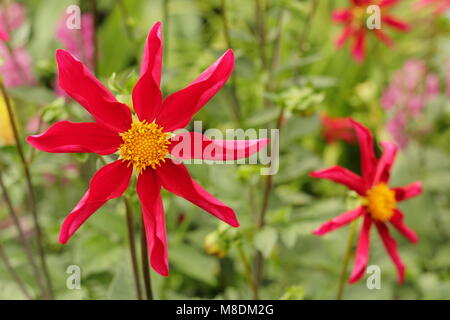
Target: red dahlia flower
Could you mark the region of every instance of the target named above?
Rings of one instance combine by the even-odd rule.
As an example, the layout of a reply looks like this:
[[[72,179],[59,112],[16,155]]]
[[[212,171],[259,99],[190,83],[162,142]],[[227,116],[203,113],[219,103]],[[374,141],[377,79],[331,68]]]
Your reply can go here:
[[[380,159],[375,158],[373,138],[368,129],[354,120],[350,120],[355,131],[360,146],[362,177],[344,168],[337,166],[328,169],[312,172],[311,177],[327,179],[344,185],[358,193],[362,200],[362,205],[355,209],[344,213],[324,224],[314,231],[314,234],[321,236],[347,224],[362,216],[363,222],[359,236],[354,265],[349,282],[354,283],[362,277],[368,263],[370,236],[370,232],[372,225],[376,227],[387,251],[397,268],[399,283],[403,282],[405,268],[398,253],[396,240],[391,237],[387,226],[388,222],[412,243],[416,243],[418,239],[416,233],[405,225],[403,213],[397,207],[397,202],[403,201],[416,196],[422,193],[422,186],[419,181],[406,186],[391,188],[388,184],[390,176],[390,171],[396,157],[397,147],[393,143],[385,141],[381,143],[384,150]]]
[[[34,147],[45,152],[58,153],[95,153],[101,155],[119,153],[119,159],[101,168],[91,180],[89,189],[63,223],[59,239],[62,244],[66,243],[69,239],[89,217],[109,200],[120,197],[128,187],[133,171],[138,174],[137,191],[141,204],[151,265],[155,271],[164,276],[168,275],[168,260],[165,219],[162,199],[160,193],[162,187],[175,194],[186,199],[218,218],[234,227],[240,226],[233,210],[212,196],[190,177],[189,173],[183,164],[176,164],[169,158],[172,148],[179,143],[177,137],[169,133],[187,125],[193,116],[198,111],[213,97],[229,78],[234,66],[233,52],[229,50],[189,85],[185,88],[163,99],[160,88],[162,52],[161,25],[158,21],[149,33],[146,44],[141,69],[140,77],[132,92],[133,105],[136,117],[132,115],[129,107],[117,101],[113,95],[95,78],[83,64],[66,51],[58,50],[56,54],[59,74],[59,85],[71,97],[82,105],[94,118],[96,122],[78,123],[62,121],[55,124],[42,134],[28,137],[27,141]],[[268,139],[252,141],[236,141],[223,147],[244,150],[246,157],[268,144]],[[218,153],[217,157],[222,159],[224,153]]]
[[[340,36],[336,39],[336,45],[339,47],[343,46],[347,39],[354,37],[354,42],[352,52],[354,59],[359,62],[363,61],[365,54],[365,43],[367,35],[369,32],[373,31],[377,37],[387,45],[391,46],[393,43],[390,37],[380,29],[375,29],[371,30],[367,28],[367,7],[371,5],[378,5],[381,10],[381,20],[382,26],[387,25],[395,29],[402,31],[409,31],[409,24],[399,20],[388,13],[390,7],[399,2],[399,0],[351,0],[352,3],[350,7],[343,9],[338,9],[333,12],[332,19],[336,22],[344,25],[344,29]]]

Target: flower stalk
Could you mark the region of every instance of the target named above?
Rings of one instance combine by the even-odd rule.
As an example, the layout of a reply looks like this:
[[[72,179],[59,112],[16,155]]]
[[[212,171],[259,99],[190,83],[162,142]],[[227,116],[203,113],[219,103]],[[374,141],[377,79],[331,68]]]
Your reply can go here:
[[[353,245],[355,237],[357,222],[358,221],[353,221],[350,227],[345,253],[342,264],[341,272],[336,299],[338,300],[342,300],[346,281],[348,268],[350,260],[352,256],[353,249]]]
[[[51,299],[53,298],[52,285],[47,266],[41,228],[38,216],[37,204],[28,162],[26,160],[19,133],[14,117],[14,113],[12,107],[9,95],[6,90],[2,81],[0,81],[0,90],[5,100],[9,118],[10,118],[11,126],[16,144],[17,150],[22,163],[25,176],[28,193],[36,235],[39,256],[47,286],[46,291],[45,298]]]
[[[153,300],[153,294],[152,290],[150,273],[149,264],[148,249],[147,244],[145,227],[143,219],[142,218],[141,229],[141,257],[142,269],[144,281],[144,286],[147,300]]]
[[[135,283],[137,299],[141,300],[143,299],[141,287],[141,283],[139,274],[138,261],[136,250],[135,239],[134,222],[132,209],[129,197],[125,195],[123,198],[125,206],[126,212],[126,217],[128,234],[130,254],[132,265],[133,275]]]
[[[8,256],[6,254],[2,245],[0,243],[0,258],[4,263],[6,267],[11,274],[12,277],[17,284],[24,295],[27,299],[31,300],[32,298],[28,290],[23,282],[20,278],[16,271],[9,260]]]
[[[19,237],[21,243],[25,251],[27,257],[31,265],[36,282],[41,291],[41,295],[45,296],[46,292],[46,289],[33,254],[32,249],[26,236],[18,215],[13,205],[7,189],[0,170],[0,188],[2,192],[4,200],[9,210],[13,222],[16,227]]]

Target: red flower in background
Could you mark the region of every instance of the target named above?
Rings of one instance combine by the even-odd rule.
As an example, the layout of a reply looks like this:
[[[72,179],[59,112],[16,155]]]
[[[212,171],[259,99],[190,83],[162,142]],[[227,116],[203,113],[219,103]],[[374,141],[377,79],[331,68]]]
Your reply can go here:
[[[395,144],[386,141],[381,143],[384,151],[380,159],[375,157],[373,137],[368,129],[354,120],[350,120],[355,131],[360,146],[362,177],[342,167],[336,166],[328,169],[311,172],[311,177],[328,179],[343,185],[356,192],[362,197],[363,203],[360,207],[344,213],[324,224],[314,231],[314,234],[321,236],[345,225],[362,216],[363,222],[359,236],[354,265],[349,282],[353,283],[359,280],[363,275],[368,263],[371,225],[375,225],[387,251],[397,268],[399,283],[403,282],[405,268],[398,253],[396,240],[390,234],[388,228],[388,222],[412,243],[416,243],[418,239],[416,233],[405,225],[403,213],[397,207],[397,202],[403,201],[416,196],[422,193],[422,186],[419,181],[403,187],[396,187],[392,188],[388,185],[391,168],[394,162],[397,151]]]
[[[341,47],[349,38],[353,38],[352,55],[357,62],[362,62],[365,56],[365,44],[368,33],[372,32],[384,43],[390,47],[393,43],[391,38],[384,32],[380,29],[369,30],[366,23],[368,17],[366,13],[368,5],[378,5],[381,10],[381,20],[382,26],[387,25],[400,31],[409,31],[409,25],[389,14],[389,8],[399,2],[399,0],[351,0],[352,4],[348,8],[335,10],[332,15],[332,19],[336,22],[344,25],[344,29],[336,41],[336,46]]]
[[[163,99],[160,88],[162,53],[161,24],[157,22],[150,32],[147,39],[141,69],[140,77],[132,92],[133,105],[137,118],[133,118],[129,107],[117,101],[113,95],[95,78],[83,64],[66,51],[58,50],[56,54],[59,74],[59,85],[72,98],[81,104],[94,118],[96,122],[78,123],[62,121],[55,124],[42,134],[28,137],[27,141],[34,147],[43,151],[55,153],[76,153],[85,152],[106,155],[118,152],[120,156],[118,160],[103,167],[95,174],[85,195],[65,220],[61,229],[59,241],[64,245],[69,239],[88,218],[108,201],[121,196],[128,187],[133,170],[138,174],[137,193],[141,203],[151,265],[161,275],[168,276],[168,260],[165,219],[162,199],[160,193],[162,187],[175,194],[186,199],[218,218],[235,227],[240,226],[233,210],[215,198],[194,181],[183,164],[176,164],[168,157],[178,142],[177,136],[173,137],[169,132],[185,127],[194,115],[216,94],[229,78],[234,66],[234,53],[229,50],[189,85]],[[222,160],[225,155],[235,155],[234,150],[245,150],[244,157],[256,152],[268,143],[267,139],[262,140],[222,142],[226,152],[217,154],[211,158]],[[201,146],[206,147],[215,141],[208,140]],[[193,157],[202,156],[194,153]],[[202,134],[196,133],[192,137]]]
[[[321,114],[320,118],[322,125],[322,133],[327,143],[332,143],[340,140],[344,141],[348,143],[354,143],[356,138],[354,130],[349,117],[331,117],[326,114]]]

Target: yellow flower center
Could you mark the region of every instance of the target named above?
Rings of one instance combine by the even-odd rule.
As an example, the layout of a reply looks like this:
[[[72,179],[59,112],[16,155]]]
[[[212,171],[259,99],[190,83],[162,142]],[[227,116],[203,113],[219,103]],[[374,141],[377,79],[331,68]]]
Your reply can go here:
[[[140,173],[148,167],[156,170],[156,167],[161,165],[161,162],[165,162],[165,158],[168,153],[168,149],[170,134],[163,132],[163,128],[153,122],[149,123],[145,121],[139,122],[133,122],[129,130],[120,134],[123,140],[123,144],[119,148],[120,158],[124,161],[129,161],[129,165],[133,165],[134,169]]]
[[[369,212],[372,217],[373,218],[383,222],[389,220],[392,216],[396,207],[396,202],[395,195],[394,191],[389,188],[385,183],[379,183],[367,191],[366,201],[365,202]]]

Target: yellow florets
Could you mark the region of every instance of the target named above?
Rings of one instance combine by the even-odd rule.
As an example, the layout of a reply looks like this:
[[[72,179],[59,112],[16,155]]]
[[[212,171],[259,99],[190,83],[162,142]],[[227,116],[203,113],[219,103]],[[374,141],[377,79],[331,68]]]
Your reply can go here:
[[[367,191],[367,195],[365,200],[366,206],[371,216],[375,219],[381,221],[386,221],[390,219],[394,213],[396,206],[395,192],[388,187],[385,183],[379,183]]]
[[[119,148],[120,158],[124,161],[129,161],[129,165],[133,165],[134,169],[139,173],[148,167],[155,169],[162,164],[160,162],[165,162],[165,158],[168,153],[168,149],[170,134],[163,132],[163,128],[153,122],[149,123],[145,121],[139,122],[134,122],[129,130],[120,134],[123,140],[123,144]]]

